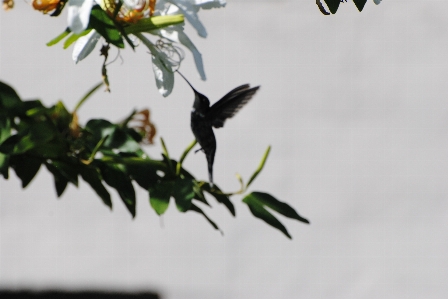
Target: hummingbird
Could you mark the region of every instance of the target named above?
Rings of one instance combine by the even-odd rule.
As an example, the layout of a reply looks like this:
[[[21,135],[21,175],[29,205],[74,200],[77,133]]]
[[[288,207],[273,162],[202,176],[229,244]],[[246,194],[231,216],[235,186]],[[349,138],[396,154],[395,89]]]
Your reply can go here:
[[[210,107],[210,101],[206,96],[198,92],[182,74],[177,71],[194,91],[195,98],[192,111],[191,112],[191,129],[197,141],[202,148],[196,151],[202,151],[205,153],[208,165],[208,171],[210,184],[213,188],[213,164],[217,145],[215,136],[212,127],[217,128],[223,127],[226,120],[233,117],[245,104],[249,102],[260,87],[260,86],[253,87],[251,88],[249,84],[244,84],[235,88],[222,97],[222,98]]]

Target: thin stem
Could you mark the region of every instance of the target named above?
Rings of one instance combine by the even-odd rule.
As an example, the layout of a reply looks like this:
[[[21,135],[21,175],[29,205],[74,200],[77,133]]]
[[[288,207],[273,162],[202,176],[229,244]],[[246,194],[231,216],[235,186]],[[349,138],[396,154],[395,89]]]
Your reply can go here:
[[[83,105],[86,100],[90,98],[91,95],[101,87],[104,83],[105,82],[101,82],[99,83],[93,87],[90,91],[85,94],[83,98],[78,102],[73,112],[74,113],[76,113],[79,108]]]

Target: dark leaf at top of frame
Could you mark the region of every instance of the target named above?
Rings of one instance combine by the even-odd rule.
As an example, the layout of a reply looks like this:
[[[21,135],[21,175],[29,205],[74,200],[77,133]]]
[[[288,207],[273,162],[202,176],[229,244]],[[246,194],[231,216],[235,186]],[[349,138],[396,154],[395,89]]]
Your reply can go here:
[[[112,20],[109,16],[98,4],[92,7],[90,18],[89,26],[97,31],[101,35],[106,39],[106,41],[120,48],[124,48],[124,44],[123,39],[120,32]]]
[[[21,179],[22,183],[22,188],[26,188],[35,176],[40,168],[42,161],[37,158],[25,155],[15,155],[11,157],[10,164],[14,170],[17,176]]]
[[[136,209],[136,200],[135,191],[130,178],[129,178],[123,165],[115,164],[109,164],[101,163],[99,167],[103,178],[106,183],[117,191],[122,200],[126,207],[133,217],[135,217]]]
[[[355,4],[357,8],[360,12],[362,11],[367,1],[368,0],[353,0],[353,1]]]
[[[340,0],[325,0],[325,2],[327,5],[331,13],[334,14],[336,13],[340,4]]]

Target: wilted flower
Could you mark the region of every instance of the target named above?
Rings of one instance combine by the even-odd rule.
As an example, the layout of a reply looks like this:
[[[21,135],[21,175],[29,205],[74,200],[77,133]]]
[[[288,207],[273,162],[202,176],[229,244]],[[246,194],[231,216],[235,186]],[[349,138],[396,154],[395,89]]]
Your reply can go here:
[[[37,10],[41,11],[45,14],[46,14],[53,11],[59,7],[61,1],[59,0],[33,0],[32,5],[35,10]]]
[[[3,8],[6,12],[7,11],[13,8],[14,6],[14,0],[3,0]]]

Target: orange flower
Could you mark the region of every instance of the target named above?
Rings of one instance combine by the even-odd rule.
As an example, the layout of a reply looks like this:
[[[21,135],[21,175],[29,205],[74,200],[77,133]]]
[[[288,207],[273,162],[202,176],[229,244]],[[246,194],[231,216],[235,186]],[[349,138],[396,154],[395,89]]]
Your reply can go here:
[[[3,8],[6,12],[7,11],[13,8],[14,6],[14,0],[3,0]]]
[[[32,4],[34,9],[37,10],[41,11],[45,14],[54,10],[57,9],[60,3],[60,0],[33,0]]]
[[[143,17],[151,16],[154,10],[156,0],[127,0],[129,1],[124,1],[122,6],[121,6],[120,10],[116,16],[116,20],[126,23],[135,23],[139,21]],[[103,9],[107,11],[110,16],[113,16],[117,3],[113,0],[103,0],[102,5]]]

